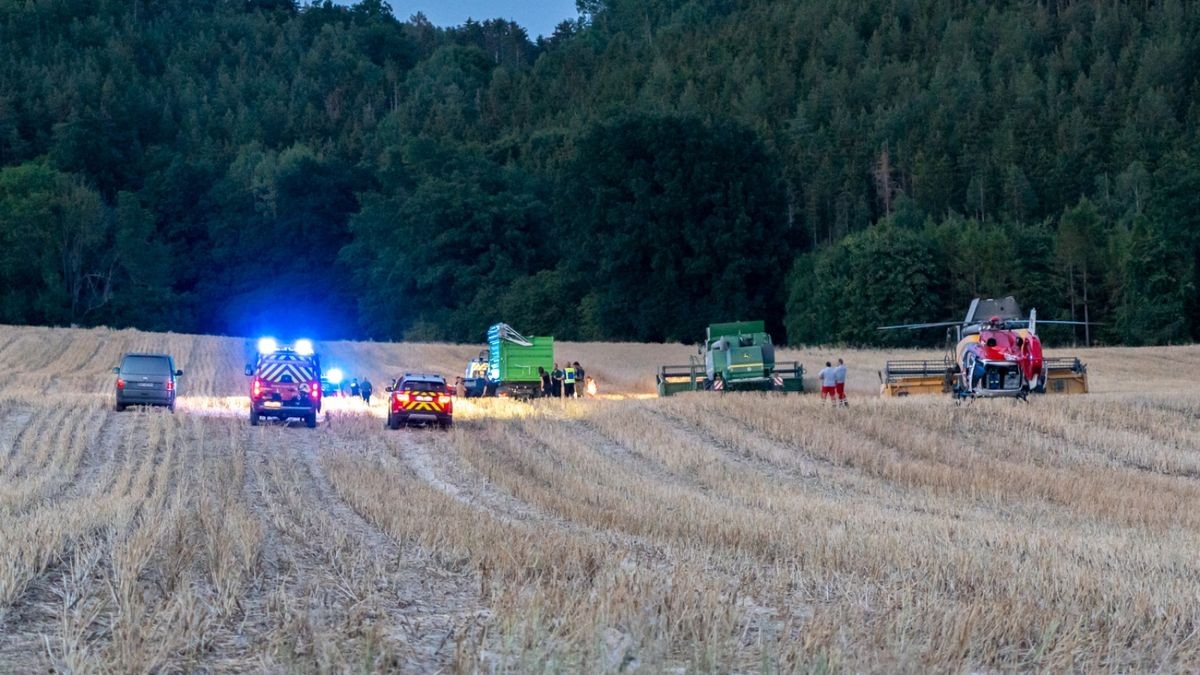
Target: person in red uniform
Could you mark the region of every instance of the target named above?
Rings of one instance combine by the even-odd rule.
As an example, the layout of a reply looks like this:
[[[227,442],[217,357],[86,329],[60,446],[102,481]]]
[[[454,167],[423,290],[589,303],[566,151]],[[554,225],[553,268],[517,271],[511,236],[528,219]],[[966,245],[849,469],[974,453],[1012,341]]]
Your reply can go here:
[[[827,361],[824,368],[817,374],[821,385],[821,400],[828,398],[833,401],[837,401],[836,384],[836,369],[832,367],[832,363]]]

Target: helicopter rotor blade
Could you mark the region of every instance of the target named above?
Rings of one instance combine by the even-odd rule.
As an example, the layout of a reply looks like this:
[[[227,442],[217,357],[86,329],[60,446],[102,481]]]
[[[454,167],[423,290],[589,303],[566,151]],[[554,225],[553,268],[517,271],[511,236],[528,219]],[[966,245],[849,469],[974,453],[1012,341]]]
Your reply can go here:
[[[1042,319],[1038,319],[1039,324],[1069,325],[1106,325],[1102,322],[1072,321],[1046,320]]]
[[[908,329],[910,330],[926,328],[942,327],[957,326],[962,325],[962,322],[955,321],[953,322],[945,322],[927,323],[911,324],[897,325],[878,327],[877,330],[891,330]]]

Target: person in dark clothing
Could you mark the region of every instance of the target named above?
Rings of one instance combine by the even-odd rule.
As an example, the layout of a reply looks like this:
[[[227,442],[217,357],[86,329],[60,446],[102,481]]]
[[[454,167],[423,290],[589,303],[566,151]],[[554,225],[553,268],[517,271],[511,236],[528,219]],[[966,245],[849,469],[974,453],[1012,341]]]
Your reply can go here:
[[[576,397],[582,397],[584,392],[582,384],[586,382],[586,374],[584,370],[577,361],[572,364],[575,371],[575,379],[579,386],[576,387]]]
[[[357,378],[353,378],[351,382],[350,387],[350,394],[352,398],[356,398],[360,396],[360,386]]]
[[[539,366],[538,370],[543,396],[552,396],[552,386],[551,375],[544,368]]]
[[[373,386],[368,378],[364,378],[360,385],[360,389],[362,398],[367,405],[370,405],[370,401],[373,391]]]
[[[562,396],[563,371],[559,368],[557,363],[555,363],[551,376],[552,387],[551,391],[551,395],[556,398]]]

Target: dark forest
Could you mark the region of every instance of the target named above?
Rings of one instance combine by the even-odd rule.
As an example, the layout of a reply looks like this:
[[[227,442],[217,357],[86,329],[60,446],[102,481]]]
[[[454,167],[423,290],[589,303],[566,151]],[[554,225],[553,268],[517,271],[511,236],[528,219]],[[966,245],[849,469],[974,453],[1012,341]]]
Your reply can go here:
[[[1200,97],[1200,5],[1182,2],[947,2],[943,0],[588,0],[552,35],[534,40],[517,24],[496,19],[439,29],[420,16],[397,18],[385,2],[299,5],[288,1],[3,0],[0,4],[0,322],[240,334],[304,330],[318,337],[475,341],[498,319],[532,333],[582,340],[695,341],[708,322],[765,317],[783,342],[863,345],[927,343],[929,335],[877,332],[880,324],[960,318],[971,297],[1013,295],[1044,318],[1093,320],[1092,342],[1133,345],[1190,342],[1200,338]],[[1059,328],[1058,338],[1083,342],[1084,332]]]

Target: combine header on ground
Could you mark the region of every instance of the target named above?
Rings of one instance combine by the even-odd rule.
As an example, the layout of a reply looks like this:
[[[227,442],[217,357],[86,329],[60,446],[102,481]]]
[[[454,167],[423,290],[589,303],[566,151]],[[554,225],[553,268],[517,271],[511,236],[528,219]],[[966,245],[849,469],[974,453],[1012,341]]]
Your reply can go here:
[[[656,378],[659,397],[686,391],[704,391],[744,390],[803,392],[803,366],[797,362],[776,363],[774,345],[761,320],[714,324],[707,328],[707,339],[697,355],[690,357],[688,365],[661,366]]]
[[[1043,356],[1041,341],[1036,332],[1038,322],[1035,309],[1025,319],[1012,296],[1000,300],[974,299],[963,321],[889,326],[880,330],[947,327],[947,353],[943,360],[889,360],[880,374],[882,396],[897,396],[945,393],[961,398],[986,397],[1011,397],[1024,398],[1030,393],[1084,394],[1088,392],[1087,367],[1076,357],[1047,358]],[[1045,324],[1079,324],[1071,321],[1041,321]]]

